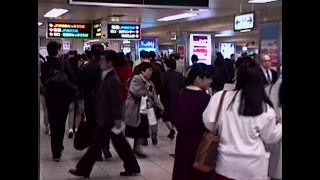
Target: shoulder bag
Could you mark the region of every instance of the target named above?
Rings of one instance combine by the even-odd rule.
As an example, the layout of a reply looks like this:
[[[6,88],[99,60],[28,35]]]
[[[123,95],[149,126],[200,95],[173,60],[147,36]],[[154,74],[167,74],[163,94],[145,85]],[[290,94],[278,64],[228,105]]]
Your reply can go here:
[[[216,157],[217,159],[219,140],[220,138],[218,134],[218,127],[219,117],[221,113],[222,106],[225,95],[227,91],[223,91],[218,107],[217,112],[215,117],[215,121],[213,125],[212,132],[205,132],[202,139],[197,151],[194,163],[193,162],[193,167],[198,170],[204,173],[208,173],[215,169],[213,168],[215,168]]]

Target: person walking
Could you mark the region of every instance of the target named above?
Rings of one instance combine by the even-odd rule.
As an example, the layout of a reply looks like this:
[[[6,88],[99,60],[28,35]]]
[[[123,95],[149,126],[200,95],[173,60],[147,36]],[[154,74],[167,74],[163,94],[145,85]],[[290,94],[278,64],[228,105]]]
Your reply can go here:
[[[47,46],[48,56],[46,62],[42,64],[41,71],[41,80],[46,90],[45,95],[45,99],[48,111],[48,117],[50,126],[51,138],[51,148],[54,161],[59,162],[61,157],[62,152],[64,148],[63,144],[63,140],[65,132],[65,126],[69,109],[70,104],[72,101],[76,91],[77,80],[71,69],[70,64],[66,61],[61,60],[61,44],[54,41],[50,41]],[[59,77],[63,76],[67,78],[67,80],[63,80]]]
[[[120,173],[121,176],[130,176],[140,174],[140,168],[138,163],[128,142],[122,133],[117,134],[111,130],[114,128],[121,129],[122,127],[123,121],[121,121],[123,115],[122,111],[123,105],[123,100],[121,90],[121,83],[114,67],[119,55],[113,50],[107,50],[101,53],[100,67],[102,71],[101,74],[101,79],[95,94],[95,104],[96,121],[97,125],[94,132],[92,144],[76,166],[76,169],[72,169],[69,171],[72,175],[89,178],[93,167],[97,158],[100,154],[102,149],[105,145],[105,141],[110,138],[120,158],[124,163],[125,171]]]

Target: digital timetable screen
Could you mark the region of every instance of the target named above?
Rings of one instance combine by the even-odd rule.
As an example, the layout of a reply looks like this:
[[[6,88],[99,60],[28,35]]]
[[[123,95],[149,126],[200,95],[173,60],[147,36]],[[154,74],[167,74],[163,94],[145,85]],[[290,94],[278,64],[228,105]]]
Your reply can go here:
[[[102,38],[102,26],[101,22],[96,22],[98,23],[93,23],[93,36],[94,40],[96,38]]]
[[[91,39],[91,24],[73,23],[58,23],[48,22],[47,33],[47,37],[50,38],[76,38]]]
[[[107,38],[110,39],[121,39],[136,40],[140,40],[141,38],[141,30],[140,25],[126,24],[108,24],[107,27]]]

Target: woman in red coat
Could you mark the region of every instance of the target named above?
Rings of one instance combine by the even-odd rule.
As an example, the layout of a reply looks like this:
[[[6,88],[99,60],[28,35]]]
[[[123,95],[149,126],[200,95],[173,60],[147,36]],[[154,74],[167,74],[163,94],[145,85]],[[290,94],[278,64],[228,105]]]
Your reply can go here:
[[[116,69],[121,82],[122,88],[123,97],[124,101],[127,99],[128,91],[128,89],[126,85],[128,81],[132,76],[132,71],[129,65],[130,64],[127,64],[125,56],[123,52],[119,52],[119,59],[117,69]]]

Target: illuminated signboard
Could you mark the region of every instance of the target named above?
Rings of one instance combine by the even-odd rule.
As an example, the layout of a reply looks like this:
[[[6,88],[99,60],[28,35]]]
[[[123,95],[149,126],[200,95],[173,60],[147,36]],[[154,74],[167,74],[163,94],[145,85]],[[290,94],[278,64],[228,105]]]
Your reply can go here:
[[[189,58],[189,64],[192,65],[191,58],[192,55],[194,54],[198,56],[199,60],[198,62],[200,63],[204,63],[210,65],[211,65],[212,48],[211,35],[209,34],[190,34],[190,42],[189,53],[190,51]]]
[[[234,21],[234,30],[237,31],[252,29],[254,28],[255,20],[254,13],[250,13],[246,14],[243,14],[235,16]]]
[[[139,53],[142,50],[148,51],[152,51],[156,52],[156,39],[149,38],[147,39],[141,39],[139,42]]]
[[[208,8],[209,6],[209,0],[69,0],[70,5],[71,4],[82,5],[88,5],[109,6],[114,6],[131,7],[135,7],[139,6],[140,7],[145,7],[166,8],[184,8],[189,7]]]
[[[101,38],[102,36],[102,26],[101,22],[97,22],[99,23],[93,23],[93,38]]]
[[[76,38],[91,39],[91,24],[70,23],[58,23],[48,22],[47,33],[47,37],[50,38]]]
[[[140,25],[124,24],[108,24],[107,27],[107,38],[110,39],[124,39],[135,40],[139,40],[141,37],[141,32]]]

